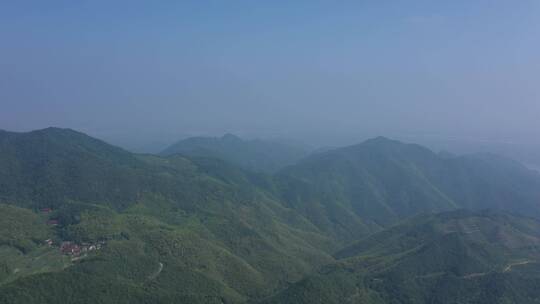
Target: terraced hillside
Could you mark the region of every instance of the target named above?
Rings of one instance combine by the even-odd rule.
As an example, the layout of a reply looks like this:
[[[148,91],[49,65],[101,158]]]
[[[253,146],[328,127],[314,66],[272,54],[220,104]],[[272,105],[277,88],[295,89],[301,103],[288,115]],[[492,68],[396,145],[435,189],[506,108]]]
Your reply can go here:
[[[463,210],[433,215],[422,215],[366,238],[336,253],[337,263],[324,267],[317,273],[297,283],[265,303],[526,303],[538,303],[540,296],[540,222],[534,219],[516,216],[501,212],[487,211],[473,212]]]

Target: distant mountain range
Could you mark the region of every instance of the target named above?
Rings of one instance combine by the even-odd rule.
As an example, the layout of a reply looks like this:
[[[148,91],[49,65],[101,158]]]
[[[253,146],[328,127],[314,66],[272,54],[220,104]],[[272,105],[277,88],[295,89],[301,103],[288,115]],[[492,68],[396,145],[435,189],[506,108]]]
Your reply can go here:
[[[229,134],[221,138],[192,138],[172,146],[159,155],[134,154],[73,130],[49,128],[25,133],[0,131],[0,258],[0,303],[254,303],[537,303],[540,269],[536,263],[540,250],[540,174],[510,160],[489,154],[462,156],[435,153],[418,145],[407,144],[380,137],[357,145],[309,154],[300,148],[257,140],[246,141]],[[63,243],[81,247],[100,244],[100,250],[69,255],[59,249]]]
[[[295,163],[309,153],[308,149],[300,145],[294,145],[259,139],[251,140],[244,140],[232,134],[226,134],[221,138],[209,137],[194,137],[179,141],[162,151],[160,154],[166,156],[175,154],[179,154],[187,156],[208,157],[221,159],[237,165],[249,170],[269,173],[273,173],[284,167]]]

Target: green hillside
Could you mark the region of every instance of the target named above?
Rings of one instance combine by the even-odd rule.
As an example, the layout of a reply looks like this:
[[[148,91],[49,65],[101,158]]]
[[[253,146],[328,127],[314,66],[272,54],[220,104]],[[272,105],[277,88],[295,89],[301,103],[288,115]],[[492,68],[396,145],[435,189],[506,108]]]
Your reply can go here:
[[[52,208],[52,212],[40,215],[40,222],[57,242],[68,241],[79,243],[107,242],[105,248],[80,260],[69,262],[64,271],[53,271],[21,278],[0,285],[2,301],[9,303],[40,303],[92,293],[94,289],[104,289],[97,297],[101,303],[139,302],[190,298],[191,303],[226,300],[235,302],[266,295],[286,284],[296,281],[316,267],[334,260],[329,254],[333,241],[322,234],[307,220],[273,200],[269,194],[251,183],[257,176],[216,160],[202,159],[194,161],[178,156],[165,158],[148,155],[134,155],[72,130],[49,129],[27,133],[1,133],[1,202],[26,208],[25,212],[35,214],[42,208]],[[29,241],[23,238],[10,245],[11,255],[26,255],[21,247]],[[155,280],[145,281],[162,263],[163,269]],[[78,282],[70,290],[66,289],[66,282]],[[44,225],[49,220],[59,221],[57,226]],[[129,291],[135,298],[122,298],[122,294]],[[14,218],[2,218],[6,225]],[[42,243],[45,235],[37,237]]]
[[[419,216],[366,238],[336,254],[340,262],[323,268],[316,274],[294,285],[265,303],[446,303],[538,303],[540,298],[540,221],[493,211],[472,212],[463,210],[440,214]]]
[[[227,134],[220,138],[206,137],[194,137],[179,141],[162,151],[161,155],[168,155],[179,154],[188,156],[218,158],[252,171],[259,171],[268,173],[272,173],[284,167],[295,163],[308,154],[307,149],[300,145],[280,143],[275,141],[255,140],[244,140],[234,135]]]
[[[45,245],[46,240],[56,238],[54,229],[46,225],[46,222],[44,217],[27,209],[6,205],[0,204],[0,213],[2,217],[0,221],[0,285],[13,281],[19,278],[40,273],[62,270],[69,265],[69,259],[61,255],[59,251],[51,248]]]

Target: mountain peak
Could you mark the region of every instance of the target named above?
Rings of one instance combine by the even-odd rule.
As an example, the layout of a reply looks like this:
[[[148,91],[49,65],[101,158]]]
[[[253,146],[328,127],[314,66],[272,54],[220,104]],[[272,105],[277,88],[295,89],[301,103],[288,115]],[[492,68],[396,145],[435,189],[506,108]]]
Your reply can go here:
[[[213,158],[217,158],[240,166],[245,169],[253,171],[258,171],[272,173],[286,166],[293,164],[306,155],[306,153],[302,148],[260,139],[245,140],[231,133],[227,133],[221,137],[203,137],[189,138],[178,142],[172,145],[161,152],[162,155],[182,154],[186,156]]]
[[[34,133],[52,134],[56,134],[73,135],[88,136],[87,134],[74,130],[70,128],[49,127],[48,127],[46,128],[40,129],[29,132],[30,133]]]
[[[379,145],[384,144],[403,144],[399,141],[395,140],[382,136],[378,136],[367,140],[362,143],[365,144],[375,144]]]
[[[35,131],[50,132],[63,132],[67,131],[76,132],[72,129],[68,128],[63,128],[51,126],[41,129]]]
[[[64,133],[65,134],[69,133],[74,134],[84,134],[82,133],[69,128],[64,128],[54,127],[50,126],[52,127],[47,127],[45,128],[28,131],[19,132],[15,131],[1,130],[0,128],[0,132],[12,134],[24,135],[35,134],[60,134]]]
[[[241,138],[235,135],[230,133],[227,133],[223,135],[221,139],[225,141],[230,141],[241,142],[242,140]]]

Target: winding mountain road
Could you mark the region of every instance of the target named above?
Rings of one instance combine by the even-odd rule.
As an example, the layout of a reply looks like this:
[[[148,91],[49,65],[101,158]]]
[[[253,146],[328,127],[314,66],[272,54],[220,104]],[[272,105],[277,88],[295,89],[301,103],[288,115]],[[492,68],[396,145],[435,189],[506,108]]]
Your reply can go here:
[[[163,263],[159,262],[158,265],[159,263],[157,271],[152,274],[148,277],[148,280],[153,280],[157,278],[159,276],[162,271],[164,266]]]
[[[533,261],[527,260],[525,261],[524,261],[512,263],[506,266],[503,271],[505,273],[511,271],[512,267],[515,266],[528,264],[532,262]]]

